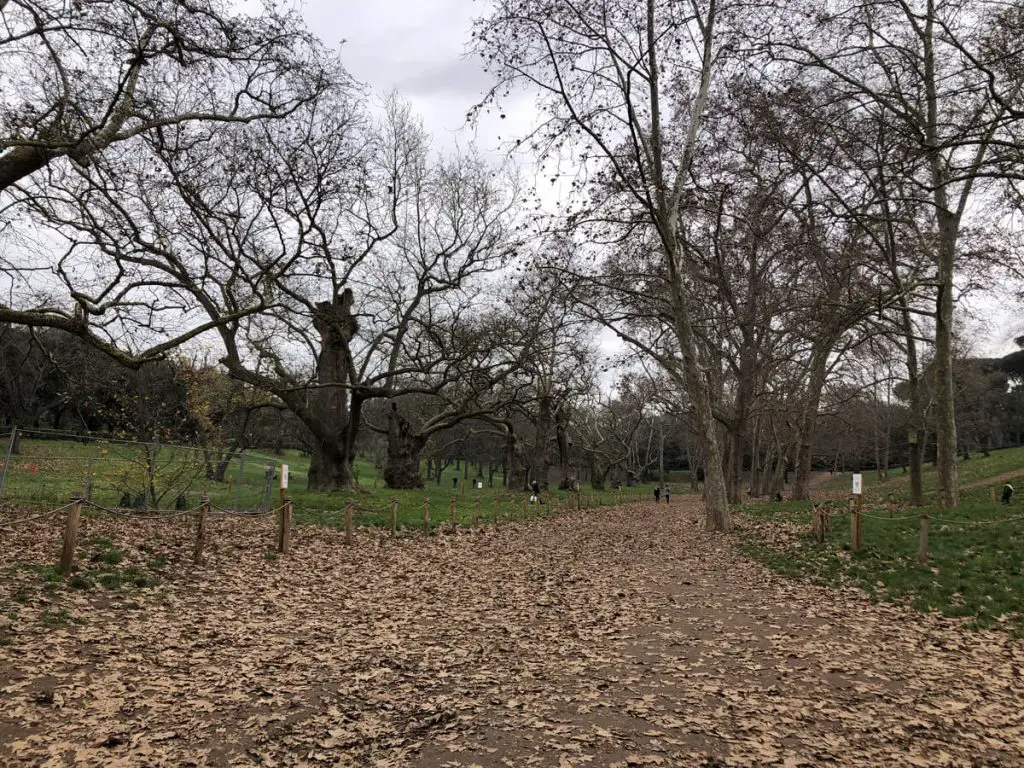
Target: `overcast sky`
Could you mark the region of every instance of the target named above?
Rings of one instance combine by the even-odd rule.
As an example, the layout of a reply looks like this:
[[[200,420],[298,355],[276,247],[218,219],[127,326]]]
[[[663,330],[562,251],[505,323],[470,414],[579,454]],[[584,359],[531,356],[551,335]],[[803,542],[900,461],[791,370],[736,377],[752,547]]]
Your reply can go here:
[[[466,55],[474,18],[487,13],[487,0],[303,0],[301,7],[309,26],[330,47],[341,45],[341,58],[349,72],[378,94],[396,90],[412,104],[436,142],[447,149],[475,141],[481,150],[499,155],[502,139],[508,140],[528,131],[536,116],[530,98],[525,96],[506,106],[507,119],[484,114],[476,126],[466,126],[466,112],[484,96],[492,81],[473,57]],[[1012,338],[1024,332],[1024,327],[1007,305],[1018,305],[1007,297],[974,297],[968,303],[974,317],[964,319],[968,334],[976,338],[984,354],[1003,354],[1013,349]],[[537,189],[549,203],[555,191],[543,183]]]
[[[466,55],[473,19],[487,11],[487,4],[478,0],[304,0],[303,12],[310,27],[331,47],[342,43],[341,58],[350,73],[379,93],[397,90],[410,101],[435,139],[445,146],[470,143],[476,133],[464,125],[467,110],[480,100],[492,82],[476,61]],[[481,121],[477,137],[481,150],[497,150],[502,130],[511,130],[510,122],[485,118]],[[528,125],[530,116],[519,114],[520,119]]]

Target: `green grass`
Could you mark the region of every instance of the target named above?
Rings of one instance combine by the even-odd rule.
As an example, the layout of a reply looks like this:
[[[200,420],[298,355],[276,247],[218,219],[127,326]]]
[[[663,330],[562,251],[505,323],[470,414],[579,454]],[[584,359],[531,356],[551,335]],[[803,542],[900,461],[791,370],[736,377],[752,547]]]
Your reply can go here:
[[[179,493],[185,494],[188,507],[197,507],[201,491],[209,492],[212,504],[229,509],[258,509],[268,495],[270,509],[281,504],[276,479],[267,495],[266,468],[283,463],[289,464],[290,488],[297,523],[343,525],[346,502],[351,498],[355,525],[390,526],[391,498],[398,499],[398,527],[422,529],[424,498],[430,499],[431,529],[450,522],[449,504],[455,495],[459,525],[470,525],[478,506],[482,521],[489,522],[495,502],[499,521],[535,517],[575,503],[575,495],[556,490],[544,494],[545,505],[529,507],[527,493],[508,492],[501,487],[477,489],[472,482],[476,467],[470,467],[468,480],[464,468],[447,470],[439,482],[427,481],[424,490],[388,490],[371,461],[359,459],[353,464],[359,490],[336,493],[309,492],[305,487],[310,458],[290,449],[277,457],[255,455],[231,462],[223,484],[205,479],[197,451],[162,449],[158,455],[157,491],[164,494],[161,507],[172,507]],[[145,488],[145,452],[143,446],[98,442],[86,444],[71,440],[44,440],[24,438],[21,444],[22,452],[12,460],[3,497],[23,503],[54,507],[63,505],[89,481],[92,485],[91,500],[103,506],[118,506],[124,491]],[[652,499],[653,483],[619,491],[581,489],[584,508]],[[670,482],[677,494],[688,492],[685,473],[675,473]],[[109,552],[99,555],[106,563],[117,564],[117,555],[108,541]],[[458,480],[459,487],[453,490],[452,479]]]
[[[958,471],[961,487],[1009,472],[1019,472],[1018,477],[1024,476],[1024,446],[992,451],[987,458],[979,453],[973,454],[970,460],[958,459]],[[889,496],[901,499],[909,493],[909,472],[904,472],[900,467],[890,468],[888,480],[880,481],[875,470],[862,472],[866,496],[880,500]],[[923,469],[923,485],[926,497],[933,500],[937,489],[937,474],[934,464],[926,463]],[[852,473],[837,473],[834,478],[818,487],[824,490],[850,490]]]
[[[937,611],[948,616],[968,617],[976,627],[1004,626],[1024,636],[1024,504],[1005,506],[989,502],[986,488],[968,490],[963,503],[955,511],[939,512],[935,507],[889,509],[867,504],[862,519],[862,549],[850,552],[850,515],[833,518],[832,528],[824,544],[817,543],[810,534],[810,505],[806,503],[767,504],[743,509],[739,526],[742,550],[782,575],[826,585],[855,584],[875,599],[907,603],[922,611]],[[929,514],[929,561],[924,565],[917,561],[921,511]],[[993,520],[1004,521],[997,524],[975,524]]]

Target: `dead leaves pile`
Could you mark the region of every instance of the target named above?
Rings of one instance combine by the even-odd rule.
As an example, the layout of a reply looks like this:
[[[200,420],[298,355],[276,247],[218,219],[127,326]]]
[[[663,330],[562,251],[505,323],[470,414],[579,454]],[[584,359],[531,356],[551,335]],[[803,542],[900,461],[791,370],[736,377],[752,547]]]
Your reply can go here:
[[[0,763],[5,765],[160,766],[205,765],[318,766],[681,766],[1024,765],[1023,644],[1003,634],[967,632],[951,621],[871,604],[857,591],[834,591],[783,581],[738,555],[729,540],[700,532],[695,503],[682,499],[670,509],[640,506],[440,536],[392,541],[377,532],[361,532],[350,549],[336,530],[298,528],[291,556],[265,557],[274,535],[272,522],[219,519],[212,524],[208,564],[190,566],[191,530],[184,524],[87,521],[83,536],[107,536],[136,559],[158,552],[167,563],[161,585],[142,589],[45,592],[38,576],[14,563],[51,561],[59,549],[59,525],[24,526],[0,544],[0,614],[8,618],[8,644],[0,646]],[[40,622],[40,611],[68,618],[59,624]]]

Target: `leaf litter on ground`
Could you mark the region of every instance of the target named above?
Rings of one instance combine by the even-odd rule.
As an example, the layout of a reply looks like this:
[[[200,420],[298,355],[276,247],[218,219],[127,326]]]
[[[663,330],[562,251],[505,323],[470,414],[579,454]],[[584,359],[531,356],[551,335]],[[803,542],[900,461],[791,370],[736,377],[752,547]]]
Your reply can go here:
[[[161,578],[72,590],[42,576],[61,547],[58,521],[14,527],[0,546],[0,764],[29,766],[482,766],[1007,766],[1024,764],[1023,643],[1001,632],[965,630],[962,622],[872,602],[860,590],[824,588],[785,580],[738,553],[732,539],[701,531],[699,501],[681,498],[670,506],[638,505],[430,537],[388,538],[385,531],[359,530],[352,548],[337,530],[304,525],[294,533],[292,553],[268,559],[274,539],[273,521],[213,519],[206,565],[190,565],[193,528],[185,522],[83,520],[80,573],[111,565],[88,558],[90,547],[125,553],[120,568],[153,564]]]

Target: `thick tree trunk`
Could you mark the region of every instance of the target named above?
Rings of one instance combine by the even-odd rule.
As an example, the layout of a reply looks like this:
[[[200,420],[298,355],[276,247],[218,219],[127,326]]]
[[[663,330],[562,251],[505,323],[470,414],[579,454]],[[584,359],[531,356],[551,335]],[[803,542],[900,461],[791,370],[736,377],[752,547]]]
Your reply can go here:
[[[518,491],[527,489],[529,482],[527,470],[523,457],[522,448],[513,430],[509,428],[506,439],[506,487],[510,490]]]
[[[572,466],[569,446],[568,431],[570,424],[570,413],[567,405],[563,404],[557,410],[555,416],[556,442],[561,473],[559,488],[564,490],[571,489],[578,480],[577,474]]]
[[[352,487],[352,474],[351,457],[348,452],[344,438],[338,440],[328,441],[314,440],[308,477],[308,490],[329,491],[343,490]]]
[[[538,410],[534,424],[535,428],[535,436],[533,449],[529,465],[529,476],[528,481],[537,481],[542,489],[548,488],[551,464],[549,448],[554,424],[554,415],[552,411],[552,404],[550,396],[544,395],[539,398],[538,405]]]
[[[315,439],[308,479],[308,489],[312,491],[339,490],[352,484],[352,450],[361,408],[361,400],[353,400],[349,412],[349,396],[350,372],[348,368],[347,346],[356,330],[356,322],[351,313],[353,299],[351,291],[347,290],[330,302],[319,302],[313,321],[321,339],[321,349],[317,363],[317,382],[320,386],[312,395],[312,415],[306,419]]]
[[[409,421],[398,412],[396,403],[392,402],[388,415],[387,458],[384,474],[384,480],[388,487],[394,489],[419,489],[425,487],[420,469],[420,454],[427,440],[420,435],[413,433]]]

